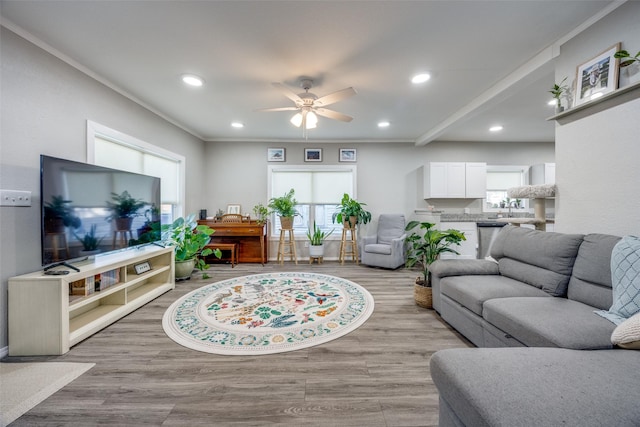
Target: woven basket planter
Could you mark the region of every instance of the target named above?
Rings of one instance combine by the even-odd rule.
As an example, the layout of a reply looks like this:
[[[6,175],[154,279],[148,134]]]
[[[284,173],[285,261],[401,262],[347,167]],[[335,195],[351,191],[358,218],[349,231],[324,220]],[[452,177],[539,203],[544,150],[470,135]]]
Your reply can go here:
[[[414,283],[414,299],[417,305],[424,308],[431,309],[433,308],[432,292],[432,288],[423,286]]]

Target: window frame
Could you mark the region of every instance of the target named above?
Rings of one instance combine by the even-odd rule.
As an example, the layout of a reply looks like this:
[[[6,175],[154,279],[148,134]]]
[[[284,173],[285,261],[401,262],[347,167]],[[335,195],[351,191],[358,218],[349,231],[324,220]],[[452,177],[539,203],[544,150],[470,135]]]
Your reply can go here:
[[[96,136],[138,151],[167,159],[178,163],[178,181],[177,185],[178,197],[178,203],[174,206],[173,219],[184,216],[186,201],[186,158],[183,156],[152,144],[90,120],[87,120],[87,162],[95,165],[95,144]]]
[[[487,177],[492,172],[520,172],[522,175],[522,185],[529,185],[529,173],[530,167],[526,165],[487,165]],[[501,212],[509,209],[507,208],[493,208],[487,206],[487,199],[486,197],[482,199],[482,211],[490,213]],[[533,211],[530,205],[529,199],[523,199],[523,209],[512,210],[512,212],[527,213],[532,213]],[[496,189],[490,189],[487,185],[486,191],[496,191]]]

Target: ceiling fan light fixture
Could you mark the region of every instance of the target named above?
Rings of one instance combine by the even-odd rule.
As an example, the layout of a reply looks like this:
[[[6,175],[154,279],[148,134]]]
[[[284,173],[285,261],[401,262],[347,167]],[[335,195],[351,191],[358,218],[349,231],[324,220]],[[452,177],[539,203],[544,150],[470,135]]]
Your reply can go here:
[[[302,122],[302,114],[298,112],[290,119],[290,121],[294,126],[299,127],[301,126]]]
[[[182,75],[181,80],[186,84],[190,86],[196,87],[200,87],[204,85],[204,80],[201,78],[195,75],[191,74],[186,74]]]
[[[318,120],[317,116],[314,112],[310,111],[309,111],[306,116],[306,129],[313,129],[317,127],[317,124]]]
[[[427,73],[422,73],[414,76],[411,80],[413,84],[419,84],[423,83],[427,81],[431,78],[431,75]]]

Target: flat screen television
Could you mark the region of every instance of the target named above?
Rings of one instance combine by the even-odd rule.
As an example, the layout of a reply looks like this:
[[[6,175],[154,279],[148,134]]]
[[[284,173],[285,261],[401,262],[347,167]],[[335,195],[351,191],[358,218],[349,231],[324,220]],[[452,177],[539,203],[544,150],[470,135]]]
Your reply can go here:
[[[42,266],[48,266],[57,263],[78,260],[92,256],[159,241],[161,237],[160,232],[161,182],[159,178],[63,159],[41,155],[40,193]]]

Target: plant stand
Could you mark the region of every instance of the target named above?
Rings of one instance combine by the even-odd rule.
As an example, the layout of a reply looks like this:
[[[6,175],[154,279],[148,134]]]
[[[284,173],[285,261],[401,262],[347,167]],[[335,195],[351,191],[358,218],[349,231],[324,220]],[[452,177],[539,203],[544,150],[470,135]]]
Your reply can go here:
[[[423,286],[414,283],[414,299],[417,305],[424,308],[431,309],[433,308],[432,292],[432,288]]]
[[[345,264],[344,263],[346,256],[351,255],[352,260],[357,264],[359,263],[359,260],[357,244],[356,230],[355,226],[351,227],[346,227],[347,222],[342,231],[339,260],[341,264]],[[347,232],[350,232],[350,239],[347,238]]]

